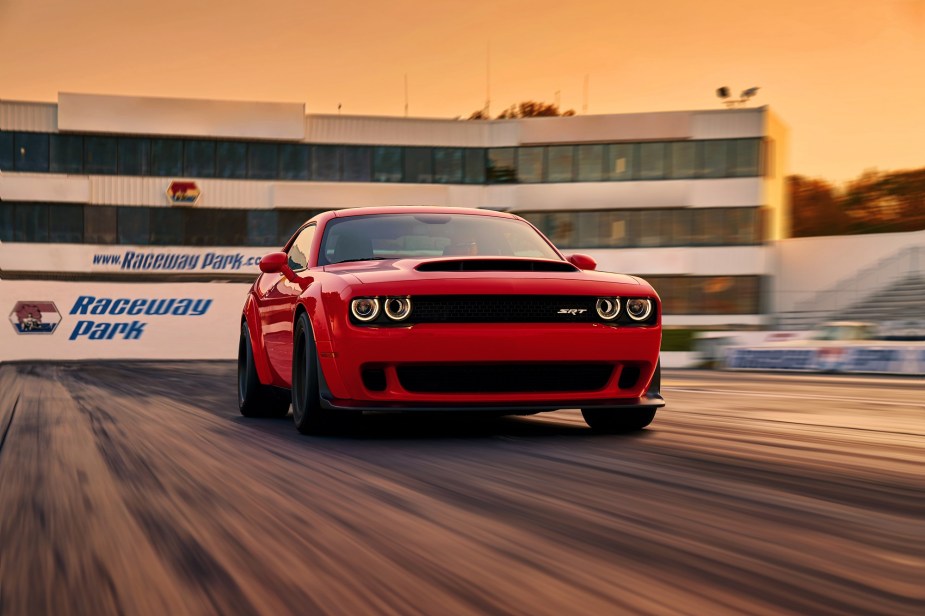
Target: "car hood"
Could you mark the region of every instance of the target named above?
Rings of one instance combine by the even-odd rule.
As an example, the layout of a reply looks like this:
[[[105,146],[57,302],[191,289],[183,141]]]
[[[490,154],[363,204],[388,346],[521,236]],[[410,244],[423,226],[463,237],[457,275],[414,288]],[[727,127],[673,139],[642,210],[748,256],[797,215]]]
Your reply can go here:
[[[324,266],[324,272],[347,276],[366,284],[384,284],[400,282],[459,281],[464,288],[481,280],[493,287],[505,287],[512,291],[525,286],[533,287],[544,281],[562,291],[571,289],[578,294],[578,285],[593,283],[604,285],[614,284],[639,286],[639,280],[628,275],[577,269],[566,261],[517,258],[455,258],[430,259],[403,259],[372,261],[362,261]]]

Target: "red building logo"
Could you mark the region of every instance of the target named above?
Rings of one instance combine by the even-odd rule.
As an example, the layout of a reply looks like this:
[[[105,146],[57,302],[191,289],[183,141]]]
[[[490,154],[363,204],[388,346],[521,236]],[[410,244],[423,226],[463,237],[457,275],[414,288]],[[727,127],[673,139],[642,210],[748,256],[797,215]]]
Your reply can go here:
[[[170,182],[166,192],[167,197],[171,204],[180,205],[195,205],[201,196],[201,192],[196,183],[192,181],[179,180],[175,180]]]

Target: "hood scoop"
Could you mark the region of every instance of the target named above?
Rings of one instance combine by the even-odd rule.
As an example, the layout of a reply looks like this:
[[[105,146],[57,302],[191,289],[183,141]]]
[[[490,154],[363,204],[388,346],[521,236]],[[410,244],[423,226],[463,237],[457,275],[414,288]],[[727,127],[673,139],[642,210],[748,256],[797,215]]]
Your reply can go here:
[[[497,272],[506,271],[529,272],[578,272],[578,268],[565,261],[542,260],[519,258],[468,258],[464,259],[443,259],[424,262],[415,267],[416,271],[427,272],[451,272],[455,271],[464,272],[491,271]]]

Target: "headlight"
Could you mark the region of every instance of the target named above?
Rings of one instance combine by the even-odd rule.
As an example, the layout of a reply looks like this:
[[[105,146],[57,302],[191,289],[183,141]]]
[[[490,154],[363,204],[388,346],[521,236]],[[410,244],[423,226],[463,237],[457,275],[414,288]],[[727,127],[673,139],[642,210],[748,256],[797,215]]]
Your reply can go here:
[[[620,302],[619,298],[599,298],[596,302],[596,311],[601,318],[608,321],[616,318],[620,311]]]
[[[648,299],[634,298],[626,301],[626,310],[631,319],[635,321],[643,321],[648,318],[652,310],[652,301]]]
[[[376,298],[357,298],[352,300],[351,305],[351,311],[353,316],[358,320],[362,322],[368,322],[373,320],[379,315],[379,300]]]
[[[396,297],[390,297],[385,300],[384,305],[384,310],[387,317],[394,321],[401,321],[407,318],[411,313],[411,300],[407,297],[402,298]]]

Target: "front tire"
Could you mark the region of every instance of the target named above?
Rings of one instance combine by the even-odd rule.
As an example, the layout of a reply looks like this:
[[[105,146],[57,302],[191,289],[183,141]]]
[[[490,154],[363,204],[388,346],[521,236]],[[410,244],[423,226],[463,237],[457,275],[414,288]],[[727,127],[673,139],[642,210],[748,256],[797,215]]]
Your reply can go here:
[[[272,386],[263,385],[260,381],[256,369],[252,344],[247,323],[243,322],[241,328],[238,356],[238,376],[239,410],[243,416],[251,418],[278,418],[285,417],[288,412],[290,403],[286,395]]]
[[[293,418],[296,428],[303,434],[323,434],[335,432],[346,427],[352,415],[323,408],[321,404],[319,392],[319,371],[316,347],[309,319],[306,313],[302,313],[296,323],[294,333],[292,387],[292,400]]]
[[[654,418],[657,410],[656,408],[635,408],[626,410],[614,409],[609,410],[589,409],[582,409],[582,415],[589,427],[596,432],[605,433],[627,433],[641,430],[650,424]],[[647,394],[659,394],[661,383],[661,369],[659,360],[647,390]]]

